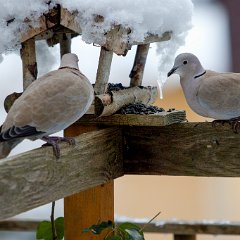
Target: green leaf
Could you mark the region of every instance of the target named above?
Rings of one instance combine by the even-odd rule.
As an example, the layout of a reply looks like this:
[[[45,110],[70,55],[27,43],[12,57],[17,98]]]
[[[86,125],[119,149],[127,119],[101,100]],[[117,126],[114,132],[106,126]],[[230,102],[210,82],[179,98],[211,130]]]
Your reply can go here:
[[[121,240],[123,239],[119,236],[109,236],[104,239],[105,240]]]
[[[129,234],[129,239],[134,240],[144,240],[143,232],[142,234],[139,230],[133,229],[128,229],[124,230]]]
[[[55,224],[57,235],[58,240],[62,240],[64,237],[64,217],[60,217],[55,220]]]
[[[37,228],[36,237],[37,240],[52,240],[52,233],[51,226],[51,222],[47,221],[44,221],[40,222]]]
[[[100,222],[102,223],[96,225],[92,225],[92,226],[83,230],[83,232],[91,232],[95,234],[99,234],[104,230],[109,228],[113,228],[113,226],[114,226],[112,221],[108,220],[110,221],[105,222],[107,221]]]
[[[141,229],[138,225],[132,223],[126,222],[121,224],[116,228],[121,231],[124,236],[124,239],[129,240],[144,240],[144,236],[143,233]]]
[[[37,240],[52,240],[52,229],[51,222],[49,221],[42,221],[38,226],[37,228],[36,237]],[[64,236],[64,218],[62,217],[55,219],[55,224],[58,240],[62,240]]]

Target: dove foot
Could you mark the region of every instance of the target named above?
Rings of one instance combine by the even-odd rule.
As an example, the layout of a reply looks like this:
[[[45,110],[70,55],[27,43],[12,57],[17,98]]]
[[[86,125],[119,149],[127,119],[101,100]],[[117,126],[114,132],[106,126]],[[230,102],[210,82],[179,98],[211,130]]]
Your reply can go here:
[[[235,117],[237,118],[233,118],[229,120],[229,122],[232,128],[235,133],[238,133],[238,131],[240,128],[240,117]]]
[[[41,138],[42,140],[46,142],[46,145],[50,146],[49,145],[53,147],[53,151],[57,159],[61,158],[60,157],[60,150],[59,143],[62,142],[66,142],[70,144],[71,145],[75,145],[75,139],[73,138],[61,137],[49,136],[45,136]]]
[[[213,121],[212,122],[212,126],[215,127],[216,127],[217,123],[218,124],[224,125],[226,123],[230,124],[229,120],[215,120]]]
[[[226,123],[229,123],[227,124],[231,125],[232,128],[235,133],[238,133],[238,131],[240,128],[240,117],[236,117],[238,118],[234,118],[227,120],[215,120],[212,122],[212,126],[214,127],[219,123],[223,125]]]

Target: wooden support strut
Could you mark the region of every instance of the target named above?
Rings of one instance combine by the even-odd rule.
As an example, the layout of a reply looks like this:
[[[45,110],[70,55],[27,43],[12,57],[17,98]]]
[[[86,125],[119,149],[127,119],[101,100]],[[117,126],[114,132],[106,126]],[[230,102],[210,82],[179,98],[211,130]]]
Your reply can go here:
[[[114,186],[113,181],[109,181],[108,183],[92,188],[65,198],[64,200],[65,232],[65,240],[102,240],[106,233],[105,231],[103,234],[98,235],[94,235],[91,233],[83,233],[84,229],[89,227],[102,221],[107,221],[109,220],[114,221]],[[65,130],[65,136],[71,137],[87,132],[92,131],[97,129],[97,126],[86,126],[75,123],[72,126]]]
[[[31,38],[22,43],[22,47],[20,52],[21,54],[23,70],[23,89],[25,90],[33,81],[37,79],[37,72],[38,74],[37,67],[36,56],[35,43],[35,39],[33,38]]]
[[[97,72],[96,81],[94,88],[95,94],[97,95],[105,93],[107,86],[109,78],[111,66],[111,64],[113,56],[113,51],[108,51],[103,47],[101,47],[100,55],[99,60],[98,68]]]
[[[89,189],[85,191],[72,195],[68,197],[64,198],[64,219],[65,217],[64,226],[65,230],[64,239],[69,240],[92,240],[90,239],[98,240],[102,239],[106,233],[98,235],[94,235],[91,233],[83,233],[83,230],[100,221],[107,221],[109,220],[114,221],[114,186],[113,181],[109,181],[108,183],[95,187]],[[105,89],[109,77],[112,58],[113,52],[106,51],[102,48],[101,50],[95,91],[102,93]],[[87,126],[75,123],[63,132],[66,137],[72,137],[91,131],[98,129],[97,125]],[[71,50],[70,49],[69,39],[64,40],[64,35],[60,43],[61,55]]]
[[[135,86],[139,86],[142,85],[142,82],[144,70],[147,58],[148,50],[149,52],[150,43],[146,44],[144,44],[138,45],[136,53],[134,62],[133,67],[130,73],[129,77],[131,78],[130,85],[131,87]]]

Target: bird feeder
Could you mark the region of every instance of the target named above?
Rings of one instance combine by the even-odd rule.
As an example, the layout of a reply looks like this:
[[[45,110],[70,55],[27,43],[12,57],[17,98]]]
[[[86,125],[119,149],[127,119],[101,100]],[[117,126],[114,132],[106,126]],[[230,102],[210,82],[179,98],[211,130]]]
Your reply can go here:
[[[121,115],[114,114],[118,109],[127,104],[132,103],[139,102],[147,104],[153,103],[157,95],[157,87],[139,87],[142,83],[143,74],[150,43],[170,40],[171,36],[171,32],[166,32],[161,36],[150,34],[146,36],[143,42],[134,42],[130,45],[127,40],[131,30],[118,25],[114,25],[109,32],[105,33],[106,39],[105,43],[101,47],[95,85],[94,88],[96,96],[95,103],[95,107],[83,117],[77,123],[66,129],[64,134],[69,137],[76,136],[83,133],[99,129],[99,125],[158,126],[168,125],[172,123],[185,121],[185,111],[179,111],[163,112],[159,114],[146,116],[133,114]],[[39,18],[37,25],[32,23],[30,18],[25,20],[29,27],[27,31],[22,34],[21,42],[22,46],[21,51],[21,55],[23,67],[23,85],[25,90],[37,77],[37,65],[35,47],[35,41],[42,40],[46,40],[50,47],[60,42],[60,56],[71,51],[71,38],[82,34],[81,26],[77,20],[77,12],[70,12],[59,5],[55,8],[50,10]],[[113,220],[113,181],[109,181],[108,183],[65,198],[65,232],[66,238],[71,240],[80,235],[83,228],[92,225],[100,219]],[[132,69],[130,73],[130,84],[131,88],[112,93],[110,95],[106,93],[111,67],[113,53],[124,57],[133,45],[138,45],[135,58]],[[96,23],[104,21],[104,17],[97,15],[95,17]],[[81,239],[85,239],[85,236],[81,235]],[[102,117],[96,118],[96,114]],[[96,198],[96,202],[91,200]],[[77,225],[77,229],[72,227]],[[88,211],[84,211],[87,207]]]

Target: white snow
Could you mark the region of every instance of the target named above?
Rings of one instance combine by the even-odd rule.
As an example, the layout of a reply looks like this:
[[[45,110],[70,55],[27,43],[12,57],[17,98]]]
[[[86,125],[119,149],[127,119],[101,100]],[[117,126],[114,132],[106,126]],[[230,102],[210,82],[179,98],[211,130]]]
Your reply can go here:
[[[124,27],[131,29],[130,37],[129,41],[142,41],[148,33],[161,35],[166,31],[172,31],[172,40],[158,44],[159,62],[159,72],[163,73],[164,77],[169,67],[173,62],[173,58],[178,47],[183,44],[186,33],[191,28],[191,22],[193,7],[191,0],[137,0],[132,1],[126,0],[117,1],[107,0],[96,1],[94,0],[52,0],[50,5],[46,4],[47,0],[20,0],[7,0],[9,1],[0,0],[1,4],[0,13],[0,62],[1,60],[1,54],[19,50],[20,46],[20,36],[22,32],[26,31],[27,27],[27,23],[23,23],[25,19],[30,19],[35,23],[39,16],[46,12],[56,4],[60,4],[64,7],[71,11],[77,10],[79,23],[82,29],[82,40],[88,43],[104,44],[105,40],[105,33],[115,24],[120,24]],[[94,20],[96,15],[100,15],[104,17],[104,21],[98,24]],[[163,81],[162,75],[160,77],[160,85]]]

